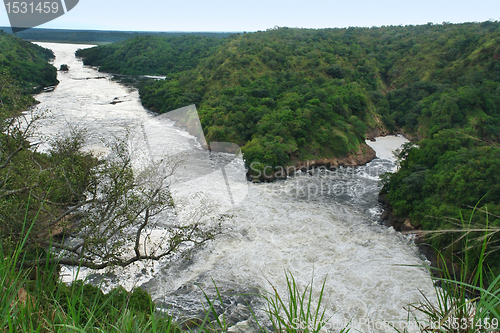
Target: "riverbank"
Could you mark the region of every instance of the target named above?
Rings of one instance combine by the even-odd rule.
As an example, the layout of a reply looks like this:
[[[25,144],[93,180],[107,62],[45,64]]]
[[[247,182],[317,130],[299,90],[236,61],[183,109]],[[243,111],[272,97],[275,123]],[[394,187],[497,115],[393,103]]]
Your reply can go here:
[[[411,234],[415,235],[414,242],[418,247],[421,254],[429,261],[432,268],[443,267],[443,263],[434,249],[426,243],[422,230],[422,228],[413,224],[410,218],[404,218],[396,216],[392,206],[386,195],[382,194],[378,194],[378,200],[382,205],[383,210],[380,216],[381,223],[387,227],[391,227],[396,231],[406,234]],[[405,143],[402,141],[392,145],[383,142],[389,135],[384,135],[381,137],[369,139],[372,146],[377,152],[377,157],[384,159],[395,159],[393,152],[397,149],[396,146]],[[406,133],[398,133],[398,136],[409,142],[415,142],[419,140],[416,136],[410,136]],[[447,260],[447,266],[450,272],[459,272],[459,268],[451,264],[451,261]],[[437,277],[439,272],[435,269],[431,269],[433,275]],[[393,171],[396,172],[397,165]]]
[[[453,276],[460,276],[461,268],[457,265],[452,263],[451,258],[447,257],[442,258],[436,250],[426,242],[423,229],[414,225],[409,217],[402,218],[395,215],[392,207],[385,194],[379,194],[378,200],[383,205],[383,211],[380,217],[381,223],[387,227],[391,227],[396,231],[406,234],[411,234],[415,236],[414,241],[415,245],[417,245],[420,252],[430,263],[430,271],[433,276],[439,278],[444,277],[442,271],[446,266],[446,270]]]
[[[363,166],[370,162],[377,157],[375,150],[365,143],[362,143],[357,151],[349,154],[343,157],[321,158],[304,161],[295,161],[292,165],[275,167],[276,168],[268,167],[261,169],[254,168],[252,164],[247,173],[247,179],[252,182],[272,182],[278,179],[285,179],[299,171],[304,172],[318,168],[323,168],[329,170],[334,170],[340,167],[346,167]]]
[[[379,193],[378,200],[382,205],[383,210],[380,216],[380,222],[387,227],[391,227],[396,231],[406,234],[411,234],[415,235],[414,242],[418,247],[421,254],[431,263],[431,267],[436,268],[439,266],[438,261],[438,257],[436,251],[425,242],[421,227],[416,227],[408,217],[404,218],[398,217],[394,214],[393,208],[386,195]],[[395,147],[387,147],[387,149],[383,149],[383,142],[377,149],[380,158],[394,158],[393,153]],[[414,143],[418,141],[418,137],[401,132],[398,135],[408,141]],[[380,143],[380,138],[372,138],[374,139],[369,140],[375,142],[371,145],[376,145],[377,139],[379,139],[377,143]],[[437,271],[432,268],[432,273],[436,276]],[[392,171],[395,172],[397,167],[394,168],[396,169]],[[381,137],[388,137],[385,135]]]

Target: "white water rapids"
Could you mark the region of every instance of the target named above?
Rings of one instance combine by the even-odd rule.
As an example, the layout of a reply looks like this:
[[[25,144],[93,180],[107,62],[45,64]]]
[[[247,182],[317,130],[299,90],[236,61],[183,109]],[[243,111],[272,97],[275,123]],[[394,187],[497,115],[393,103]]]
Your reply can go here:
[[[225,294],[226,313],[232,323],[246,324],[249,315],[245,303],[258,304],[256,297],[238,295],[263,290],[272,290],[271,283],[285,296],[285,272],[290,271],[301,288],[310,283],[313,276],[315,296],[326,278],[323,305],[332,322],[351,323],[352,327],[362,332],[390,332],[372,324],[407,319],[406,307],[419,299],[420,291],[431,296],[434,290],[427,271],[419,266],[424,264],[418,250],[410,238],[380,224],[378,220],[382,210],[377,200],[379,174],[393,170],[394,160],[390,153],[406,141],[400,137],[385,137],[371,143],[379,157],[366,166],[303,174],[273,183],[246,184],[248,191],[241,202],[228,212],[232,217],[223,224],[225,232],[199,250],[189,259],[180,259],[172,263],[158,263],[115,271],[112,275],[86,271],[80,272],[80,277],[86,276],[97,281],[103,278],[109,286],[119,283],[127,287],[142,286],[150,292],[158,305],[177,315],[192,315],[200,312],[200,286],[209,291],[213,289],[212,279]],[[38,43],[53,50],[56,56],[54,64],[57,68],[63,63],[70,66],[69,73],[59,72],[60,84],[52,91],[37,95],[40,110],[49,109],[52,116],[50,121],[45,121],[39,131],[49,137],[67,129],[68,124],[83,126],[94,134],[88,149],[104,152],[99,140],[122,135],[125,126],[143,128],[150,152],[179,152],[187,149],[203,151],[196,139],[170,121],[146,111],[141,105],[137,90],[114,80],[112,75],[97,72],[94,68],[86,67],[73,55],[77,48],[86,46],[67,44]],[[71,280],[71,270],[65,269],[66,280]],[[242,167],[235,162],[227,169]],[[195,170],[203,168],[204,160],[196,166]],[[241,326],[244,332],[252,329],[247,326]]]

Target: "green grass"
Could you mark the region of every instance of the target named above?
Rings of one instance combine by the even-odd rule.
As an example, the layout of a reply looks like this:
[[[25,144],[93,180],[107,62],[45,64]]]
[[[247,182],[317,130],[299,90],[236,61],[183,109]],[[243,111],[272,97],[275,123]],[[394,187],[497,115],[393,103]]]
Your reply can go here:
[[[36,270],[19,269],[23,259],[18,257],[23,247],[18,247],[15,253],[6,254],[0,246],[0,288],[3,292],[0,301],[0,332],[150,332],[227,332],[229,328],[224,313],[220,314],[215,309],[223,304],[221,293],[214,280],[216,295],[213,301],[204,290],[205,317],[178,323],[174,322],[171,317],[158,313],[149,295],[139,288],[129,292],[120,287],[113,289],[109,294],[104,294],[99,287],[92,286],[81,281],[75,281],[70,286],[60,282],[56,265],[40,267]],[[265,310],[268,322],[258,321],[254,309],[250,309],[257,329],[262,332],[274,331],[285,332],[319,332],[328,321],[321,306],[326,278],[321,287],[319,301],[313,298],[313,281],[301,291],[291,273],[285,273],[287,282],[286,295],[280,295],[271,283],[273,292],[266,292],[261,296],[267,306]]]
[[[97,287],[78,281],[68,286],[60,282],[58,265],[50,264],[48,259],[46,265],[32,268],[23,268],[27,254],[24,248],[35,222],[27,223],[26,217],[21,234],[21,242],[9,251],[0,244],[0,332],[177,332],[181,331],[168,316],[159,316],[155,311],[155,307],[149,295],[140,289],[136,289],[129,293],[122,288],[117,288],[106,295]],[[49,250],[49,255],[54,259],[54,254]]]
[[[25,223],[22,240],[12,251],[5,251],[0,243],[0,332],[145,332],[227,332],[230,328],[226,319],[221,292],[214,280],[215,296],[213,300],[203,290],[204,300],[200,300],[205,310],[204,318],[191,319],[177,323],[169,316],[158,312],[148,293],[138,288],[128,292],[119,286],[106,295],[97,287],[78,281],[68,285],[61,283],[57,265],[47,265],[33,269],[21,269],[25,256],[24,247],[34,223]],[[408,322],[415,319],[421,332],[472,333],[483,332],[497,332],[500,325],[500,276],[492,277],[485,263],[492,234],[487,229],[481,239],[480,260],[472,275],[465,273],[470,271],[467,252],[463,257],[459,273],[454,273],[445,265],[439,269],[442,275],[435,279],[435,296],[423,295],[419,303],[409,305]],[[318,293],[314,292],[314,279],[302,289],[290,272],[285,272],[286,282],[285,291],[281,292],[270,282],[271,290],[260,294],[267,319],[258,319],[255,308],[250,308],[255,328],[261,332],[309,333],[326,332],[329,320],[326,316],[326,309],[322,306],[326,281],[322,282]],[[469,242],[477,244],[477,239],[465,240],[467,250]],[[339,331],[345,333],[351,331],[348,326]],[[464,223],[465,232],[468,224]]]
[[[414,310],[415,318],[417,313],[425,316],[424,320],[417,320],[421,332],[442,332],[465,333],[488,332],[498,332],[500,327],[500,275],[495,277],[485,263],[492,235],[499,230],[493,229],[489,230],[487,215],[484,235],[479,238],[480,250],[479,263],[471,270],[469,263],[469,252],[472,248],[469,243],[478,244],[478,239],[469,239],[470,234],[467,230],[471,228],[471,222],[476,209],[475,207],[467,224],[462,220],[465,242],[464,259],[460,261],[460,269],[458,273],[451,269],[445,264],[437,268],[442,277],[434,277],[436,299],[423,295],[422,301],[409,307]],[[440,254],[442,263],[446,262],[444,257]],[[472,270],[472,274],[466,274]]]
[[[161,316],[156,313],[154,304],[147,293],[139,289],[128,292],[121,288],[116,288],[106,295],[97,287],[77,281],[68,286],[60,282],[55,265],[51,267],[42,267],[35,270],[18,269],[15,259],[9,256],[0,247],[0,289],[2,293],[0,300],[0,332],[181,332],[169,316]]]
[[[318,332],[328,323],[328,318],[325,318],[325,309],[321,310],[321,304],[323,297],[326,277],[322,284],[318,301],[313,301],[313,285],[314,279],[311,280],[311,284],[305,287],[303,291],[300,290],[293,276],[290,272],[285,272],[287,292],[287,296],[280,295],[275,286],[270,282],[273,292],[268,292],[262,295],[267,305],[266,312],[271,323],[274,331],[291,333],[300,332]]]

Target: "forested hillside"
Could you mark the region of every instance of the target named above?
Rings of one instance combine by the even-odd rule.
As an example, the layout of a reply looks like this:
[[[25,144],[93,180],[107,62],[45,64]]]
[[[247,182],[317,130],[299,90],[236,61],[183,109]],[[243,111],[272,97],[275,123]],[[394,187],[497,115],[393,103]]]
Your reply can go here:
[[[392,131],[400,128],[410,135],[420,138],[428,137],[445,128],[460,128],[472,134],[494,140],[498,139],[498,94],[500,71],[500,58],[498,22],[486,22],[481,24],[439,25],[396,27],[312,30],[283,28],[243,35],[220,48],[218,52],[200,62],[196,69],[141,88],[141,96],[145,105],[162,113],[191,103],[197,104],[209,141],[232,141],[244,146],[247,162],[258,161],[266,164],[283,165],[297,160],[342,155],[354,150],[364,138],[367,128],[383,127]]]
[[[293,164],[297,161],[345,155],[358,149],[367,135],[402,131],[419,146],[406,147],[400,154],[402,161],[400,171],[384,179],[384,193],[394,208],[394,215],[402,220],[410,216],[414,226],[427,229],[462,228],[460,212],[465,220],[470,216],[470,208],[479,202],[478,209],[495,214],[487,216],[489,225],[500,227],[500,178],[500,155],[497,144],[500,139],[500,22],[477,23],[317,30],[282,28],[236,36],[214,50],[194,68],[168,76],[166,80],[150,82],[141,86],[140,93],[144,105],[159,112],[166,112],[193,103],[197,106],[208,141],[230,141],[242,146],[248,166],[253,162],[274,166]],[[433,239],[432,243],[442,249],[460,236],[449,234]],[[485,226],[486,215],[477,210],[472,222]],[[459,253],[464,245],[462,239],[447,251]],[[133,63],[136,71],[147,69]]]
[[[100,66],[99,71],[130,75],[139,75],[143,74],[154,75],[164,75],[183,71],[195,68],[198,64],[199,60],[208,56],[213,53],[214,49],[219,45],[223,44],[226,40],[219,38],[189,36],[177,37],[164,37],[140,36],[109,45],[101,46],[76,51],[76,56],[83,57],[84,63],[86,65]]]
[[[383,126],[369,92],[383,86],[373,65],[363,59],[363,54],[332,38],[337,31],[319,30],[280,29],[243,35],[230,41],[211,56],[201,61],[198,68],[143,87],[140,91],[144,105],[162,113],[192,103],[196,103],[208,141],[223,141],[234,142],[242,146],[248,164],[259,162],[266,165],[277,166],[291,164],[297,161],[324,157],[345,156],[350,152],[355,151],[364,140],[367,126],[374,128]],[[367,74],[356,70],[356,62],[361,66],[366,66]]]
[[[483,240],[488,243],[488,252],[487,262],[496,275],[500,273],[500,254],[498,250],[498,230],[485,238],[487,228],[500,228],[500,150],[497,144],[487,143],[457,130],[442,130],[430,138],[422,140],[417,146],[408,146],[400,152],[401,164],[399,171],[393,174],[387,174],[384,179],[382,193],[391,205],[396,219],[401,223],[409,217],[414,227],[425,230],[455,230],[435,237],[428,238],[428,242],[448,256],[452,253],[463,255],[464,248],[471,248],[470,263],[477,264]],[[469,234],[465,239],[460,231],[468,228],[478,230]],[[471,264],[470,269],[476,268]]]
[[[19,110],[25,109],[36,101],[30,96],[44,87],[57,84],[57,70],[47,62],[54,57],[52,51],[22,40],[14,36],[6,34],[0,29],[0,105],[5,108]]]
[[[275,166],[286,165],[298,160],[345,155],[357,149],[369,130],[392,131],[399,129],[415,139],[428,138],[442,130],[455,128],[485,140],[498,140],[500,90],[500,34],[498,22],[370,28],[327,29],[317,30],[281,28],[238,36],[201,54],[187,47],[187,52],[170,55],[168,51],[186,43],[184,39],[135,39],[120,44],[104,46],[79,52],[89,64],[102,65],[101,70],[150,74],[157,68],[156,74],[170,74],[167,79],[143,85],[140,90],[144,105],[159,112],[165,112],[193,103],[197,105],[208,141],[234,141],[242,146],[248,163],[255,161]],[[196,68],[182,71],[199,62]],[[180,58],[180,62],[174,66],[174,60]]]

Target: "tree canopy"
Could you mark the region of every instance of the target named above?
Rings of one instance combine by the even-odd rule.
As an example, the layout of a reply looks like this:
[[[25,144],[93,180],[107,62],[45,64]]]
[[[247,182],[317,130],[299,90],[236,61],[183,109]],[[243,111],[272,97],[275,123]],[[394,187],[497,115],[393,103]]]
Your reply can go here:
[[[99,71],[130,75],[164,75],[175,73],[194,68],[197,66],[199,60],[206,57],[213,52],[216,47],[224,43],[225,39],[193,36],[171,37],[139,36],[109,45],[98,46],[93,48],[81,49],[76,52],[76,56],[83,57],[84,65],[100,66]]]
[[[467,219],[470,209],[480,202],[473,221],[483,225],[486,221],[483,211],[488,211],[490,225],[498,226],[498,179],[500,124],[500,22],[489,21],[480,23],[447,24],[411,26],[386,26],[377,28],[313,29],[278,28],[236,36],[215,48],[194,67],[176,73],[164,72],[166,79],[141,83],[140,93],[144,106],[161,113],[194,103],[197,107],[207,140],[233,142],[242,146],[248,166],[254,161],[273,166],[281,166],[316,158],[344,156],[356,150],[368,135],[400,131],[419,146],[403,150],[401,167],[398,172],[384,178],[384,188],[397,216],[403,219],[410,216],[416,226],[431,230],[457,226],[449,219]],[[453,242],[451,235],[434,238],[433,244],[441,249]],[[461,253],[461,244],[450,248],[451,253]]]
[[[500,123],[497,107],[500,71],[499,22],[474,23],[370,28],[327,29],[321,30],[280,28],[235,36],[199,57],[184,51],[184,64],[196,59],[197,67],[162,71],[167,79],[143,84],[140,91],[144,106],[160,112],[166,112],[193,103],[197,105],[208,141],[231,141],[243,146],[247,162],[257,161],[274,166],[291,164],[295,161],[321,157],[342,156],[357,149],[367,133],[401,130],[413,138],[427,138],[443,129],[460,128],[475,136],[495,140],[499,139],[496,128]],[[149,74],[151,69],[133,54],[138,48],[148,55],[150,46],[142,47],[143,42],[137,39],[116,46],[108,45],[94,50],[99,54],[94,63],[105,71],[110,61],[118,72],[125,73],[120,63],[136,73]],[[150,42],[162,45],[158,39]]]
[[[45,87],[58,84],[57,78],[57,70],[47,62],[54,57],[52,51],[31,43],[23,41],[0,30],[0,107],[11,110],[15,109],[20,110],[25,109],[36,101],[31,97],[31,94],[38,92]]]

